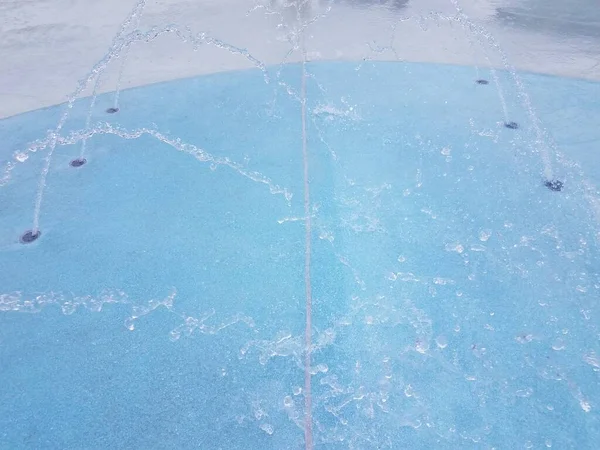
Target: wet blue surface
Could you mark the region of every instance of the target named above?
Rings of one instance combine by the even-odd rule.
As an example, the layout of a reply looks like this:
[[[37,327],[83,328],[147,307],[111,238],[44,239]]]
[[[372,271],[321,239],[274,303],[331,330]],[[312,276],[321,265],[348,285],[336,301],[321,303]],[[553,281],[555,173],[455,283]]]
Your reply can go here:
[[[520,75],[535,111],[525,107],[510,73],[498,73],[508,104],[505,118],[491,75],[468,68],[398,63],[323,63],[307,65],[307,126],[311,221],[311,281],[313,292],[313,427],[316,448],[593,448],[600,439],[598,229],[600,202],[597,192],[598,84],[536,75]],[[46,149],[31,153],[6,174],[8,180],[0,189],[0,448],[303,448],[305,284],[305,229],[300,94],[301,66],[287,66],[278,80],[266,85],[260,71],[237,72],[159,84],[123,92],[118,114],[105,114],[113,98],[99,96],[93,115],[92,129],[106,131],[87,140],[86,165],[74,169],[68,163],[79,156],[89,98],[76,103],[62,136],[75,132],[72,145],[59,145],[54,154],[40,217],[41,238],[23,246],[18,238],[31,227],[36,188]],[[0,121],[1,167],[55,125],[62,110],[59,106]],[[565,183],[562,192],[553,192],[543,185],[548,172]],[[172,146],[146,133],[137,139],[124,139],[143,128],[160,132]],[[537,142],[532,114],[544,125],[543,142]],[[519,130],[504,128],[505,121],[519,122]],[[476,78],[490,79],[490,85],[477,85]]]

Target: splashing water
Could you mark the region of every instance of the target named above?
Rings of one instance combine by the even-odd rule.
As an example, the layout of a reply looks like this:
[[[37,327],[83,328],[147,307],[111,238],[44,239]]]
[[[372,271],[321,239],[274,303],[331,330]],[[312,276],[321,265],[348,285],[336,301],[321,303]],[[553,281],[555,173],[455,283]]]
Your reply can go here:
[[[4,361],[0,439],[6,448],[43,447],[50,441],[65,447],[102,447],[345,448],[591,448],[598,439],[598,277],[600,197],[593,147],[597,141],[599,74],[589,57],[593,44],[560,58],[544,52],[543,34],[550,48],[575,47],[569,26],[557,13],[547,27],[565,26],[558,36],[534,27],[544,13],[519,13],[519,1],[508,7],[465,0],[413,2],[328,1],[258,1],[251,5],[139,1],[133,3],[121,24],[108,15],[101,27],[108,51],[89,45],[86,63],[70,72],[84,74],[63,105],[10,117],[1,121],[0,226],[0,359]],[[45,31],[59,47],[61,27],[31,28],[27,34]],[[27,206],[32,191],[36,191],[32,229],[22,230],[31,212]],[[582,75],[572,66],[585,61],[587,81],[563,78]],[[586,28],[586,38],[595,43],[594,30]],[[514,15],[529,24],[520,30]]]

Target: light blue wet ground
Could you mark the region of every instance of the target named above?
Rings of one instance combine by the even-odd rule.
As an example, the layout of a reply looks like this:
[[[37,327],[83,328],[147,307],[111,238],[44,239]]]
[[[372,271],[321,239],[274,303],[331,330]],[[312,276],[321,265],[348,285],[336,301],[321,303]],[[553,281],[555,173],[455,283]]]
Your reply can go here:
[[[599,262],[595,186],[600,184],[598,155],[599,84],[534,75],[522,75],[529,96],[546,130],[552,170],[566,185],[559,194],[542,186],[544,166],[527,111],[509,74],[499,73],[509,115],[522,128],[508,131],[494,84],[475,85],[473,68],[393,63],[364,64],[330,63],[308,65],[308,144],[312,216],[313,358],[313,427],[316,448],[593,448],[600,440]],[[0,439],[0,448],[110,448],[303,449],[303,351],[305,314],[302,144],[299,102],[274,81],[265,85],[262,73],[251,70],[166,83],[122,92],[120,113],[105,115],[112,96],[99,97],[91,122],[107,121],[129,131],[146,127],[242,165],[245,173],[256,171],[293,194],[291,201],[233,168],[201,161],[149,136],[129,140],[110,135],[96,135],[87,142],[86,166],[74,170],[67,163],[79,154],[81,143],[56,147],[42,207],[40,240],[28,246],[19,243],[19,235],[31,227],[35,192],[46,150],[33,153],[10,172],[10,181],[0,188]],[[1,165],[54,127],[63,108],[57,106],[0,121]],[[78,101],[62,135],[84,127],[89,100]],[[280,75],[292,93],[300,93],[301,67],[289,66]],[[188,316],[199,320],[191,335],[177,335]],[[111,295],[119,301],[95,311]],[[173,306],[156,305],[174,294]],[[71,314],[73,299],[82,305]]]

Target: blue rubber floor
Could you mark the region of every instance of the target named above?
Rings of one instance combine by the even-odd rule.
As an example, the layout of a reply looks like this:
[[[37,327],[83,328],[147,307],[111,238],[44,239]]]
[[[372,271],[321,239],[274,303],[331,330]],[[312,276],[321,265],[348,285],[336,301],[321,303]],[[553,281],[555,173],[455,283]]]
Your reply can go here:
[[[529,448],[596,449],[600,440],[600,231],[599,84],[530,74],[497,73],[507,112],[505,117],[493,74],[471,68],[422,64],[364,62],[307,64],[307,139],[311,219],[310,252],[312,299],[312,421],[315,449],[506,449]],[[48,131],[56,126],[64,105],[0,120],[0,448],[89,449],[299,449],[304,448],[305,260],[306,248],[301,113],[301,65],[268,69],[269,84],[261,71],[234,72],[163,83],[121,92],[120,112],[108,115],[112,94],[97,98],[89,130],[84,129],[90,98],[76,102],[54,151],[41,208],[39,240],[25,245],[18,240],[32,225],[36,190],[48,148]],[[84,137],[86,164],[75,169],[68,164],[80,155]],[[544,186],[548,176],[562,183],[557,191]]]

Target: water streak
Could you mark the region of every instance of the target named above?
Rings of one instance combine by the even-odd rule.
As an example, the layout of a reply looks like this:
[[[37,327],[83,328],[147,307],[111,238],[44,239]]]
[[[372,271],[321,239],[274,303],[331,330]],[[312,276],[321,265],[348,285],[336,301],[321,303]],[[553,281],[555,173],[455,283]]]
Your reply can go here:
[[[55,130],[50,133],[50,142],[48,154],[46,156],[40,177],[38,186],[38,190],[35,201],[33,223],[32,230],[34,234],[38,233],[41,208],[46,182],[57,140],[77,97],[82,93],[89,83],[95,76],[98,81],[109,60],[106,56],[103,60],[108,59],[104,66],[96,65],[85,81],[80,81],[76,90],[69,98],[67,108],[60,118]],[[127,17],[123,23],[121,29],[114,40],[113,48],[120,39],[126,27],[137,13],[138,9],[145,7],[146,0],[139,0],[132,11]]]
[[[76,100],[94,78],[102,74],[112,59],[117,57],[132,44],[139,41],[149,42],[166,33],[173,33],[184,42],[193,42],[195,46],[203,43],[227,50],[231,53],[241,55],[250,61],[262,71],[266,84],[270,81],[268,73],[264,64],[254,57],[245,49],[239,48],[209,36],[205,33],[193,34],[190,30],[182,31],[175,25],[169,25],[164,27],[155,27],[146,33],[135,31],[124,37],[115,37],[115,43],[107,54],[94,66],[85,79],[80,81],[77,88],[69,97],[66,110],[61,116],[55,130],[49,133],[50,142],[48,151],[41,174],[34,208],[33,233],[39,231],[39,219],[46,181],[56,144],[61,131]],[[128,15],[127,24],[131,21],[132,14]],[[3,179],[9,171],[7,165]]]
[[[122,79],[124,71],[130,51],[129,45],[125,50],[123,55],[121,64],[119,70],[117,82],[114,96],[113,107],[115,110],[119,110],[119,102],[121,87]],[[140,22],[143,11],[142,7],[136,15],[136,24],[134,25],[134,29],[138,29]],[[122,28],[124,32],[124,27],[122,27]]]
[[[482,26],[476,24],[469,19],[460,6],[458,0],[450,0],[457,12],[456,20],[473,33],[479,39],[480,36],[486,39],[489,45],[497,51],[505,68],[511,75],[517,88],[518,96],[526,110],[533,126],[536,137],[535,143],[542,159],[544,175],[549,180],[553,178],[553,173],[549,150],[544,133],[542,130],[542,124],[535,111],[521,79],[517,73],[515,67],[509,63],[507,55],[491,34]]]

